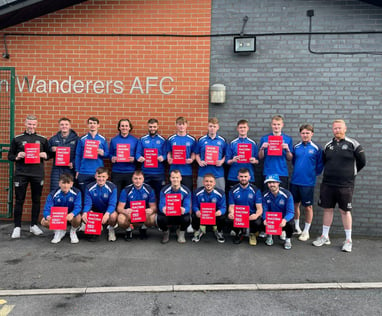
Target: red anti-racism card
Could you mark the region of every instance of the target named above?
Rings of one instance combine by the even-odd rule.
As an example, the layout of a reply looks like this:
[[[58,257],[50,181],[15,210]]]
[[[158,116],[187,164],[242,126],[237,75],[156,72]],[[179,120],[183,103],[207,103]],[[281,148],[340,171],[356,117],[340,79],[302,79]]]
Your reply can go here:
[[[234,208],[234,227],[241,228],[248,228],[249,226],[249,210],[250,210],[249,206],[235,205]]]
[[[68,166],[70,163],[70,147],[57,147],[56,150],[55,161],[55,165],[58,166]]]
[[[267,212],[266,215],[266,224],[267,222],[266,229],[266,234],[273,235],[281,235],[282,231],[282,227],[280,227],[280,224],[282,220],[282,213],[280,212]]]
[[[166,216],[181,216],[181,195],[180,193],[177,193],[173,194],[166,194]]]
[[[131,223],[144,222],[146,221],[146,203],[144,200],[140,200],[138,201],[134,201],[130,202],[130,206],[133,211],[131,214]]]
[[[144,166],[146,168],[157,168],[158,166],[158,149],[154,148],[145,148],[144,151],[144,159],[145,157]]]
[[[186,164],[186,146],[184,145],[173,145],[172,148],[172,152],[173,164]]]
[[[216,214],[215,216],[216,210],[216,204],[214,203],[201,203],[200,206],[201,215],[200,222],[201,225],[216,225]]]
[[[239,158],[238,163],[249,163],[249,161],[252,155],[252,144],[246,144],[242,143],[244,144],[238,144],[238,154]]]
[[[24,146],[25,157],[24,160],[25,164],[36,164],[40,163],[40,156],[39,158],[40,150],[40,144],[36,143],[26,143]]]
[[[87,216],[87,222],[85,228],[85,234],[101,235],[102,226],[102,222],[103,214],[101,213],[92,212],[90,211]]]
[[[97,159],[98,157],[98,149],[100,141],[96,140],[86,140],[84,150],[83,157],[87,159]]]
[[[282,136],[268,136],[268,145],[269,143],[267,154],[271,156],[281,156],[282,154],[282,146],[283,140]]]
[[[68,207],[51,207],[51,212],[50,216],[51,216],[49,228],[51,230],[66,230],[67,228],[67,219],[66,219],[68,212]]]
[[[117,162],[129,162],[130,160],[130,144],[117,144],[117,148],[116,152]]]
[[[219,155],[219,147],[217,146],[206,146],[205,149],[205,162],[209,165],[216,165]]]

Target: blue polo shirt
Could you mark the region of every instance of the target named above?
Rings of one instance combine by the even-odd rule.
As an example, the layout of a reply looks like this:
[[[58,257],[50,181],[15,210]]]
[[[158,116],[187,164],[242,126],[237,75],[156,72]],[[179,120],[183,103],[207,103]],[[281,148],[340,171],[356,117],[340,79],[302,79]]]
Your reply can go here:
[[[323,169],[323,151],[321,147],[317,144],[312,141],[307,143],[301,142],[297,143],[294,147],[294,154],[293,158],[292,163],[294,167],[292,175],[291,183],[302,186],[309,186],[314,187],[316,183],[316,177],[320,175]]]
[[[117,189],[115,185],[110,181],[106,181],[105,185],[101,187],[95,182],[88,185],[85,194],[85,199],[83,211],[85,213],[91,210],[102,213],[107,213],[112,214],[115,210],[117,202]]]
[[[171,186],[171,184],[169,184],[162,188],[162,189],[160,193],[159,212],[163,214],[162,210],[166,205],[166,195],[169,194],[173,194],[177,193],[181,194],[181,206],[185,208],[185,212],[184,214],[190,213],[191,209],[191,192],[186,186],[182,185],[180,186],[179,190],[175,191]]]
[[[267,148],[264,151],[264,164],[263,175],[277,174],[280,176],[287,176],[289,175],[286,156],[286,150],[283,149],[282,156],[269,156]],[[293,155],[293,142],[291,137],[283,133],[281,135],[283,139],[283,143],[288,144],[289,149]],[[268,136],[273,136],[273,132],[263,136],[260,141],[260,149],[264,142],[268,142]]]
[[[222,215],[226,213],[226,201],[225,192],[220,189],[216,188],[215,188],[209,193],[206,191],[204,187],[200,187],[194,192],[193,197],[192,209],[195,212],[200,210],[200,204],[203,203],[215,203],[216,205],[216,211],[220,210]]]
[[[280,187],[277,195],[275,197],[270,191],[266,191],[263,196],[263,214],[262,216],[264,221],[266,218],[266,212],[282,212],[282,218],[288,222],[294,218],[294,203],[292,194],[287,190],[281,187]]]
[[[238,155],[238,144],[252,144],[252,153],[251,157],[258,159],[258,148],[257,143],[253,140],[247,137],[243,138],[239,137],[231,141],[232,142],[227,146],[226,157],[226,162],[234,157]],[[228,174],[227,179],[231,181],[238,181],[237,177],[238,175],[238,171],[242,168],[248,168],[251,177],[250,182],[255,182],[255,177],[253,164],[249,163],[243,163],[233,162],[230,166]]]
[[[196,152],[195,151],[196,143],[196,139],[192,136],[188,134],[184,136],[180,136],[176,134],[170,136],[167,141],[167,152],[172,152],[172,146],[177,145],[185,145],[186,147],[186,159],[187,159],[191,158],[191,154]],[[170,172],[173,170],[178,170],[180,171],[182,176],[192,176],[192,164],[171,164],[170,167]]]
[[[75,217],[81,212],[82,203],[81,192],[76,188],[72,187],[66,194],[60,188],[55,191],[51,192],[48,196],[44,208],[43,213],[43,217],[46,219],[51,213],[51,207],[68,207],[68,214],[72,212]]]
[[[146,205],[146,208],[148,208],[150,203],[155,203],[156,201],[155,193],[153,189],[149,185],[145,184],[142,185],[141,188],[137,188],[133,185],[135,184],[130,184],[122,190],[120,195],[119,202],[126,203],[125,205],[125,209],[130,208],[130,202],[137,201],[145,201]]]
[[[130,157],[135,157],[136,153],[136,149],[138,141],[138,139],[134,136],[130,134],[125,137],[124,137],[120,134],[118,134],[118,135],[111,139],[110,144],[110,155],[109,153],[110,158],[117,155],[117,145],[120,144],[130,144]],[[114,162],[116,163],[112,163],[112,171],[118,173],[132,173],[134,172],[136,168],[135,166],[135,162]]]
[[[207,135],[200,137],[197,143],[195,152],[200,155],[201,160],[205,160],[205,156],[206,146],[215,146],[219,148],[218,160],[222,160],[226,153],[227,144],[225,139],[217,134],[215,138],[211,138],[207,133]],[[198,177],[202,177],[206,174],[210,173],[214,175],[216,179],[224,177],[224,169],[223,165],[219,167],[215,165],[206,165],[208,166],[198,168]]]
[[[157,149],[158,153],[158,156],[163,156],[164,160],[168,159],[167,158],[166,139],[159,135],[151,136],[148,134],[142,137],[141,137],[139,141],[137,146],[136,157],[137,161],[140,157],[144,157],[144,149]],[[143,162],[141,168],[145,175],[147,174],[156,175],[164,175],[164,163],[158,161],[158,168],[149,168],[145,167]]]
[[[244,189],[240,184],[236,184],[229,192],[229,205],[235,205],[250,206],[250,215],[256,213],[256,204],[262,204],[262,195],[261,190],[254,185],[250,184]]]

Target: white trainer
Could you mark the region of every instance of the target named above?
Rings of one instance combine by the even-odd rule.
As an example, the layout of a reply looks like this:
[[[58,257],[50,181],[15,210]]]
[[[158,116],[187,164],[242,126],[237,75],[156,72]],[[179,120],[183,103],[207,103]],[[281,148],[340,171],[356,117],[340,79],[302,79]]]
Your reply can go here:
[[[282,232],[279,238],[281,238],[279,239],[285,241],[286,239],[286,233],[287,232],[283,231]]]
[[[342,247],[342,251],[347,252],[351,252],[352,250],[352,241],[350,240],[345,240]]]
[[[72,227],[70,231],[70,239],[72,244],[76,244],[79,243],[79,240],[76,233],[76,229]]]
[[[36,225],[32,225],[34,226],[30,226],[30,232],[36,236],[42,235],[43,233],[43,231]]]
[[[110,227],[109,229],[108,236],[108,241],[112,242],[116,241],[116,237],[114,228]]]
[[[15,227],[13,230],[11,237],[12,239],[16,239],[20,238],[21,234],[21,228],[19,227]]]
[[[298,239],[301,241],[305,241],[309,240],[310,237],[309,232],[303,231],[299,237]]]
[[[54,237],[51,241],[51,243],[56,244],[60,242],[63,238],[65,236],[66,232],[65,230],[55,230]]]

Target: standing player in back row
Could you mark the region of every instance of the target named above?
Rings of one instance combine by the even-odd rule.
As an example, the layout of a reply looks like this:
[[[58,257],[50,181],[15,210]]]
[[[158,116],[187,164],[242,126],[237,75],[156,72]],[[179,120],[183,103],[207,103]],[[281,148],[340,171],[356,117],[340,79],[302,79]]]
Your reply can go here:
[[[272,132],[262,137],[260,141],[259,159],[264,161],[264,166],[263,173],[264,177],[273,174],[278,174],[281,181],[280,186],[288,189],[289,183],[289,174],[288,170],[287,161],[291,161],[293,158],[293,142],[291,137],[287,135],[282,132],[282,128],[284,127],[284,121],[283,117],[279,115],[272,116],[271,124]],[[274,155],[269,151],[270,137],[274,136],[282,137],[281,151],[280,154]],[[263,190],[269,189],[264,185]]]
[[[208,134],[199,138],[196,149],[196,161],[198,162],[199,166],[198,170],[197,187],[198,188],[202,187],[204,183],[204,177],[206,174],[210,174],[214,175],[216,183],[216,187],[224,191],[225,189],[224,167],[223,166],[225,160],[226,150],[227,145],[224,137],[218,135],[217,132],[219,129],[219,120],[215,117],[209,119],[208,124]]]
[[[192,136],[187,133],[188,121],[183,117],[178,117],[176,120],[176,126],[177,132],[173,135],[168,138],[167,145],[167,156],[168,162],[170,166],[170,172],[174,170],[179,170],[181,177],[182,184],[186,186],[192,193],[193,189],[193,181],[192,164],[195,158],[196,139]]]
[[[312,141],[314,130],[312,125],[308,124],[300,125],[300,131],[301,141],[294,146],[294,154],[292,162],[294,167],[290,187],[290,192],[292,193],[294,201],[295,223],[295,229],[298,235],[300,233],[299,240],[304,241],[310,239],[309,232],[313,217],[314,190],[316,182],[316,177],[321,174],[323,167],[322,149],[319,145]],[[305,209],[305,225],[302,233],[299,225],[300,209],[300,203]]]
[[[317,247],[330,244],[329,231],[333,220],[334,206],[338,203],[345,232],[346,238],[343,244],[342,251],[347,252],[352,252],[352,216],[351,212],[352,208],[352,200],[356,175],[366,164],[366,159],[364,150],[360,144],[354,139],[345,136],[347,129],[345,122],[342,120],[335,120],[332,125],[332,130],[335,138],[324,146],[324,169],[323,180],[320,189],[320,194],[319,205],[324,208],[322,235],[312,244]]]

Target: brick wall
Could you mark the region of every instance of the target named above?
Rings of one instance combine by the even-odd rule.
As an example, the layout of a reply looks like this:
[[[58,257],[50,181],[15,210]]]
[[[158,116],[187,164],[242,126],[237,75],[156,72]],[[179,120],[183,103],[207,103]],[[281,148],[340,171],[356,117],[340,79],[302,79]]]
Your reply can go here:
[[[354,200],[354,234],[381,235],[382,227],[382,198],[378,191],[382,172],[381,153],[381,116],[380,108],[382,93],[382,56],[370,55],[315,55],[308,52],[308,36],[267,36],[257,38],[257,52],[249,56],[238,56],[233,53],[232,37],[213,38],[211,42],[211,83],[224,83],[227,89],[227,102],[223,105],[210,105],[210,115],[217,116],[222,121],[221,134],[231,140],[236,136],[235,128],[237,120],[244,118],[249,119],[251,127],[249,136],[257,141],[270,130],[270,119],[275,114],[282,114],[285,118],[285,132],[294,138],[294,143],[299,140],[298,127],[305,122],[313,123],[315,127],[314,139],[323,145],[332,137],[331,122],[334,118],[344,118],[348,125],[348,136],[356,138],[365,148],[368,161],[366,167],[357,177]],[[245,29],[245,33],[309,32],[309,21],[305,11],[314,8],[313,31],[349,31],[382,30],[382,8],[367,4],[360,1],[326,1],[244,0],[239,2],[232,0],[213,1],[212,10],[212,33],[237,33],[241,31],[243,17],[247,15],[249,19]],[[323,36],[314,36],[311,47],[317,51],[382,51],[382,34],[377,35]],[[314,232],[321,232],[322,218],[322,209],[316,206],[313,227]],[[336,212],[332,231],[344,234],[339,213]],[[316,189],[316,200],[319,193]]]
[[[27,114],[34,113],[39,117],[39,133],[48,137],[57,132],[57,120],[64,115],[72,119],[72,128],[80,134],[86,133],[86,119],[90,116],[98,116],[101,124],[100,133],[109,139],[117,134],[116,124],[120,118],[129,117],[134,126],[133,134],[139,137],[147,132],[146,123],[149,118],[156,117],[160,122],[161,132],[165,137],[175,132],[175,118],[181,115],[188,118],[190,133],[198,138],[204,129],[208,118],[208,103],[210,38],[94,36],[58,36],[60,34],[165,34],[208,34],[210,30],[211,1],[196,0],[188,1],[179,0],[157,1],[93,1],[85,2],[3,30],[2,33],[47,34],[56,36],[8,36],[7,41],[10,59],[0,59],[0,66],[15,67],[19,82],[16,86],[16,94],[15,135],[19,134],[24,128],[23,123]],[[51,162],[47,162],[45,183],[49,183],[49,177]],[[25,207],[25,220],[29,220],[29,203]],[[44,201],[50,187],[46,184],[43,196]],[[27,92],[28,88],[24,77],[28,77],[31,92]],[[160,82],[163,78],[162,89],[165,93],[160,91]],[[145,81],[149,82],[148,89]]]

